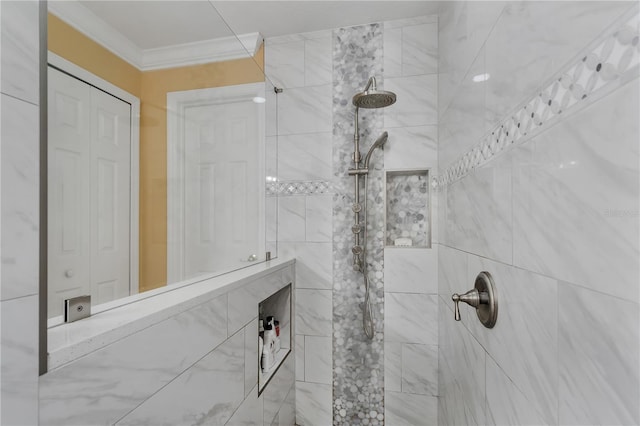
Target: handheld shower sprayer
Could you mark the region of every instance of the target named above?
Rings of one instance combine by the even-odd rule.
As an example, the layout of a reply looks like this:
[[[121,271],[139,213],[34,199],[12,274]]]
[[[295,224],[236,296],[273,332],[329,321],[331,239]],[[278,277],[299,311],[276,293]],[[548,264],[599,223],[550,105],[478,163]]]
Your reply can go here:
[[[363,308],[363,327],[365,335],[370,339],[374,338],[375,330],[373,306],[374,302],[371,300],[368,274],[367,255],[367,200],[369,165],[371,157],[376,148],[382,148],[389,136],[386,131],[373,143],[362,162],[359,147],[360,142],[358,123],[359,108],[381,108],[389,106],[396,102],[396,95],[392,92],[378,90],[375,77],[370,77],[362,93],[357,93],[351,101],[355,107],[354,126],[354,152],[352,158],[354,165],[347,173],[354,178],[355,188],[353,210],[355,223],[351,229],[355,239],[355,244],[352,249],[353,257],[353,269],[362,273],[363,277],[365,292]],[[362,205],[360,194],[361,188],[360,179],[364,175],[364,199]],[[363,218],[361,223],[361,214]]]
[[[373,144],[367,153],[364,160],[364,164],[363,168],[368,170],[369,166],[369,163],[371,156],[376,148],[381,148],[381,150],[383,146],[386,142],[388,138],[388,133],[386,130]]]

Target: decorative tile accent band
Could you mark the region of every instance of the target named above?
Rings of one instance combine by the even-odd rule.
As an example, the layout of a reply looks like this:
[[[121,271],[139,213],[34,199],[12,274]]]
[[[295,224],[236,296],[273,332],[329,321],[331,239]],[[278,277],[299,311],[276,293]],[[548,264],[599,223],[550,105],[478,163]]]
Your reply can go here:
[[[565,116],[589,104],[592,99],[596,99],[613,90],[638,75],[640,60],[640,48],[638,28],[640,17],[636,8],[631,18],[626,17],[603,38],[597,40],[565,70],[561,72],[548,83],[543,90],[499,124],[475,146],[444,170],[440,176],[435,177],[432,184],[439,188],[443,188],[460,179],[474,169],[487,163],[504,150],[529,139],[551,123],[559,116]]]
[[[334,192],[333,185],[327,181],[289,181],[287,182],[270,182],[266,184],[266,196],[270,197],[286,195],[308,195],[329,194]]]

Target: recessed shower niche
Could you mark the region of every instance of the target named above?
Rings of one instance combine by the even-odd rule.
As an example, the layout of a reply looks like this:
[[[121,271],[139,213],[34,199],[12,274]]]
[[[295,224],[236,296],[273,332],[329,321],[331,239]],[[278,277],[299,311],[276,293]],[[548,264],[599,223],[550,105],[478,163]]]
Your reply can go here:
[[[385,194],[386,198],[385,219],[386,228],[385,243],[386,247],[404,247],[431,248],[431,227],[429,179],[429,169],[417,169],[415,170],[386,170],[385,175]]]
[[[258,362],[258,373],[259,395],[262,393],[291,351],[292,336],[291,317],[291,293],[292,285],[289,284],[259,303],[258,308],[259,323]]]

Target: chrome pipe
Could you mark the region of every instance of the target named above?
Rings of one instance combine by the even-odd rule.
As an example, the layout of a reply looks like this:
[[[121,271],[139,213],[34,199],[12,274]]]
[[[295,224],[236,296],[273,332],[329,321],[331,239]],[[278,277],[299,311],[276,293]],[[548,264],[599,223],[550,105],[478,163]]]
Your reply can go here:
[[[359,136],[359,127],[358,123],[359,109],[357,106],[355,110],[354,125],[354,151],[352,159],[355,164],[355,168],[357,169],[359,164],[361,161],[361,156],[359,148],[360,137]]]

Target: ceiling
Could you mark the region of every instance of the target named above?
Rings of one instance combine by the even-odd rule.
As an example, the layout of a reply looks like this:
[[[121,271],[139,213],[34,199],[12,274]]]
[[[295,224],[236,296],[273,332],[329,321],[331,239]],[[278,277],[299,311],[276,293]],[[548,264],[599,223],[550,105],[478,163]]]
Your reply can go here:
[[[439,1],[310,1],[215,1],[211,2],[229,26],[236,34],[259,32],[265,37],[269,37],[327,29],[425,15],[437,14]]]
[[[189,1],[148,1],[80,0],[79,3],[99,17],[140,49],[151,49],[212,39],[257,32],[269,37],[376,22],[437,13],[438,1],[285,1],[214,1],[201,0]]]
[[[419,0],[409,1],[382,0],[340,1],[331,0],[263,1],[171,0],[49,0],[49,11],[95,41],[141,70],[150,70],[235,59],[254,55],[261,42],[261,36],[266,38],[411,17],[437,13],[439,2]]]
[[[209,1],[107,1],[83,0],[78,2],[83,6],[88,9],[129,40],[140,49],[150,49],[232,36],[233,34],[216,11]]]

